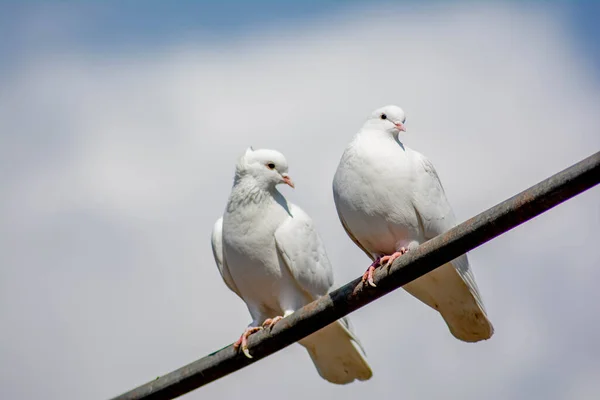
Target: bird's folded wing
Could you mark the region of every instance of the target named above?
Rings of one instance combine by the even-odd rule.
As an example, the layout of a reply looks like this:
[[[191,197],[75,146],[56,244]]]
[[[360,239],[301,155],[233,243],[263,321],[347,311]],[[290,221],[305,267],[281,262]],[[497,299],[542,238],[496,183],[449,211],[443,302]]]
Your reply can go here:
[[[212,249],[214,258],[220,273],[225,283],[229,288],[232,291],[242,298],[239,291],[232,278],[227,265],[226,261],[224,257],[222,239],[222,235],[223,219],[221,216],[216,222],[213,228],[211,240]]]
[[[291,216],[284,221],[275,232],[276,247],[279,254],[289,269],[291,274],[302,289],[310,294],[315,298],[326,294],[333,283],[333,272],[324,247],[311,219],[305,212],[295,205],[291,205],[290,210]]]
[[[455,226],[455,217],[452,209],[448,201],[441,183],[433,164],[426,158],[418,153],[415,153],[415,187],[413,195],[413,205],[420,219],[426,241],[441,234]]]
[[[416,160],[418,163],[415,168],[416,176],[415,182],[417,186],[414,192],[413,205],[419,218],[426,240],[429,240],[447,231],[456,225],[456,221],[455,216],[446,196],[442,185],[433,164],[426,158],[416,152]],[[479,305],[483,309],[483,303],[466,255],[467,254],[458,257],[451,262],[473,295]]]

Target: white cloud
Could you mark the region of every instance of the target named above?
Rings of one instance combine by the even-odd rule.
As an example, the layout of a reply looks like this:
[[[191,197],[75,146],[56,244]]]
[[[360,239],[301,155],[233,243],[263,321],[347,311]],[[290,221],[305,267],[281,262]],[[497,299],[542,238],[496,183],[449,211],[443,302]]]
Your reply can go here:
[[[459,219],[466,219],[596,151],[600,146],[597,130],[598,89],[569,44],[559,14],[539,7],[465,6],[347,14],[327,21],[280,31],[272,29],[224,47],[188,42],[155,52],[98,56],[80,52],[36,59],[0,92],[0,132],[11,132],[1,139],[5,170],[0,212],[8,224],[0,227],[0,315],[4,325],[0,347],[0,393],[2,398],[104,398],[115,395],[211,352],[237,337],[250,319],[244,306],[221,282],[209,246],[210,229],[223,208],[231,184],[234,162],[247,146],[276,148],[287,155],[297,188],[283,193],[313,216],[328,247],[339,285],[362,273],[368,262],[346,237],[337,220],[331,194],[331,178],[344,147],[372,109],[392,102],[408,112],[406,143],[433,159]],[[584,398],[595,389],[593,363],[600,356],[594,342],[600,333],[600,319],[593,313],[600,260],[595,245],[600,214],[598,189],[594,189],[471,253],[471,261],[497,333],[492,340],[473,346],[452,338],[440,317],[402,291],[354,313],[352,319],[368,353],[376,376],[366,383],[340,387],[321,381],[303,349],[296,345],[187,396],[228,398],[275,389],[299,398],[390,396],[401,392],[404,398],[527,398]]]

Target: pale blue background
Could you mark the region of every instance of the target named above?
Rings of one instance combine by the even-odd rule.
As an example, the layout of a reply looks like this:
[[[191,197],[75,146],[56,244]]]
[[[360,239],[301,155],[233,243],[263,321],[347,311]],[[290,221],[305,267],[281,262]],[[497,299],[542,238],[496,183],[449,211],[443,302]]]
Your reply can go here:
[[[361,274],[369,262],[345,235],[337,219],[331,193],[331,178],[344,147],[372,109],[394,102],[407,110],[406,144],[426,154],[435,165],[459,220],[465,220],[600,149],[598,114],[600,107],[600,5],[593,1],[473,2],[293,1],[216,2],[105,1],[101,2],[0,2],[0,399],[106,399],[190,362],[235,340],[250,320],[246,308],[221,282],[209,246],[210,230],[223,209],[231,186],[234,162],[247,146],[276,148],[286,154],[297,190],[282,187],[282,193],[311,214],[326,244],[338,286]],[[492,340],[473,345],[455,341],[437,314],[400,290],[350,315],[374,370],[373,380],[341,387],[320,380],[303,348],[294,346],[193,393],[186,398],[251,398],[273,396],[315,400],[332,398],[477,399],[592,399],[600,393],[600,319],[598,312],[600,193],[597,187],[470,253],[473,268],[496,332]]]

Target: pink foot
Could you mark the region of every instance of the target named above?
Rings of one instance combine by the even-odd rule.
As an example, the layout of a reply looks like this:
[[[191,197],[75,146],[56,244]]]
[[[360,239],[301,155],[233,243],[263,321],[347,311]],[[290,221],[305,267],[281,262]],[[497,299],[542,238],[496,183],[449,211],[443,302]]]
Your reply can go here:
[[[399,251],[387,256],[379,257],[371,264],[367,270],[363,275],[362,279],[363,283],[368,283],[371,287],[376,287],[373,280],[373,274],[376,268],[380,266],[384,266],[389,268],[394,261],[395,260],[409,251],[403,246]]]
[[[365,281],[367,283],[372,287],[376,287],[373,280],[373,275],[374,271],[380,263],[381,258],[379,256],[368,268],[366,272],[364,273],[362,279],[364,285]]]
[[[273,318],[268,318],[263,322],[262,327],[265,328],[271,328],[278,322],[283,319],[283,316],[277,316]]]
[[[391,255],[385,256],[380,259],[380,265],[384,266],[389,268],[394,261],[401,256],[408,252],[408,249],[407,249],[403,247],[398,251],[396,252]]]
[[[236,349],[240,347],[241,344],[242,352],[249,358],[253,358],[250,354],[248,350],[247,343],[248,338],[250,335],[263,329],[262,327],[248,327],[240,337],[233,345]]]

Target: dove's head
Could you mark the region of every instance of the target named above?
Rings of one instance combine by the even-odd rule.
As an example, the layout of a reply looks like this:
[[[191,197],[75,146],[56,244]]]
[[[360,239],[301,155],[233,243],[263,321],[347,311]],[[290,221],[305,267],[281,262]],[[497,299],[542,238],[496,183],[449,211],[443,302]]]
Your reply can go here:
[[[389,106],[382,107],[372,112],[372,113],[364,124],[363,129],[383,131],[397,137],[400,131],[405,131],[404,125],[406,118],[404,111],[400,107],[393,105],[387,105]]]
[[[236,180],[246,177],[252,177],[256,184],[260,187],[266,190],[274,188],[278,184],[285,183],[294,189],[294,184],[288,174],[288,164],[286,159],[283,154],[275,150],[263,149],[254,150],[250,147],[240,159],[236,167]]]

